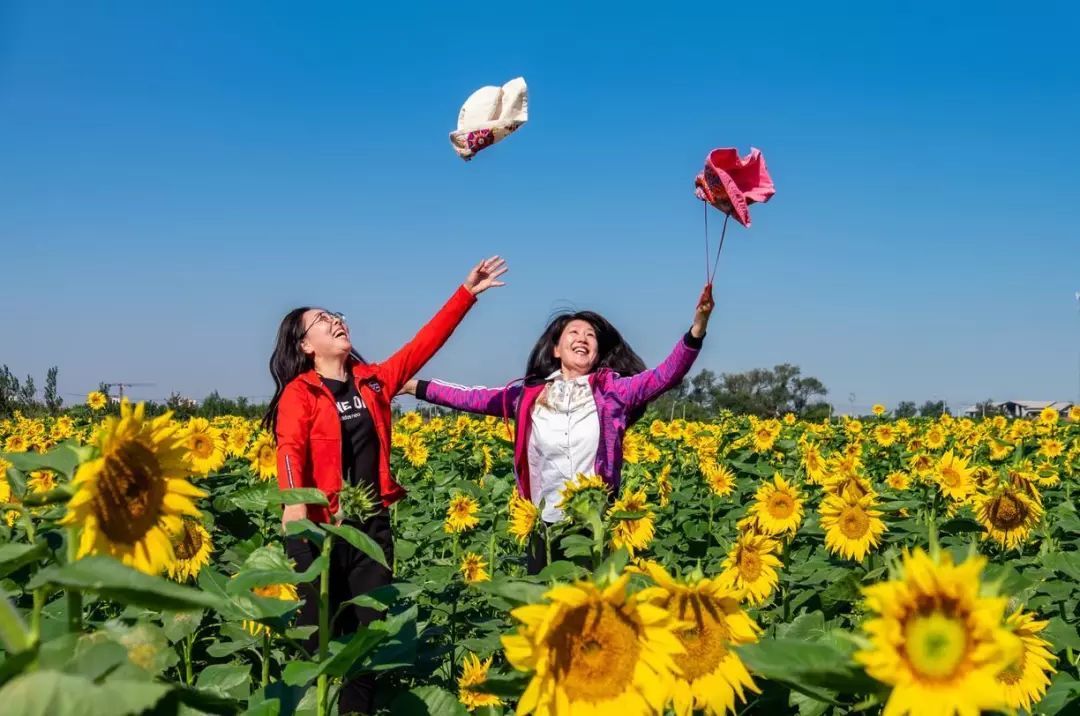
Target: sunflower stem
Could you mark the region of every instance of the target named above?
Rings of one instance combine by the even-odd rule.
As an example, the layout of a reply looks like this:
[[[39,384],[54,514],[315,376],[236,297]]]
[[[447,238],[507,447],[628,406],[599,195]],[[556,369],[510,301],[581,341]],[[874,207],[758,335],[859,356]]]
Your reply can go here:
[[[193,671],[192,654],[195,638],[195,634],[189,634],[185,640],[184,652],[185,684],[191,686],[194,681]]]
[[[448,679],[452,681],[455,660],[456,642],[456,622],[457,604],[460,593],[455,590],[454,599],[452,600],[449,627],[450,643],[449,658],[447,668]]]
[[[29,543],[34,544],[36,540],[36,532],[30,512],[25,506],[20,505],[18,508],[20,510]]]
[[[46,600],[46,587],[40,587],[33,592],[33,605],[31,615],[29,637],[32,645],[39,643],[40,641],[41,614]]]
[[[550,527],[549,523],[541,519],[543,525],[544,535],[543,539],[546,559],[545,566],[550,565],[552,560],[552,551],[550,535]]]
[[[706,541],[706,556],[708,555],[708,551],[712,544],[713,538],[714,510],[714,502],[712,492],[706,497],[708,504],[708,527]]]
[[[330,601],[329,597],[330,557],[332,549],[333,535],[327,533],[322,548],[322,552],[327,558],[323,566],[319,586],[320,593],[319,612],[319,660],[320,665],[325,663],[328,657]],[[317,681],[317,716],[325,716],[328,712],[328,697],[329,678],[326,673],[321,673]]]
[[[261,676],[261,685],[264,689],[269,683],[270,659],[270,635],[267,631],[263,637],[262,653]]]
[[[66,593],[68,612],[68,632],[75,633],[82,631],[82,595],[78,589],[68,588]],[[67,529],[67,561],[69,565],[77,560],[78,548],[78,530],[74,525]]]

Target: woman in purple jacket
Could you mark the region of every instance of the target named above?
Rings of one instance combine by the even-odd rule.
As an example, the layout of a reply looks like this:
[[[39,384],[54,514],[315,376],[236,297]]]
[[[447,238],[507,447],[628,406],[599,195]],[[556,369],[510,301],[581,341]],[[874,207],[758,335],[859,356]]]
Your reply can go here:
[[[435,380],[410,381],[403,390],[433,404],[469,412],[516,420],[514,464],[519,494],[542,507],[541,519],[552,524],[564,516],[558,506],[561,488],[580,473],[600,475],[614,494],[618,494],[623,460],[622,448],[625,431],[640,418],[649,402],[676,385],[686,376],[700,351],[713,305],[711,286],[705,286],[698,301],[691,330],[681,338],[669,356],[656,368],[649,370],[612,325],[600,315],[589,311],[559,315],[550,322],[529,356],[525,380],[502,388],[469,388]],[[543,544],[530,549],[529,572],[536,573],[545,565]]]

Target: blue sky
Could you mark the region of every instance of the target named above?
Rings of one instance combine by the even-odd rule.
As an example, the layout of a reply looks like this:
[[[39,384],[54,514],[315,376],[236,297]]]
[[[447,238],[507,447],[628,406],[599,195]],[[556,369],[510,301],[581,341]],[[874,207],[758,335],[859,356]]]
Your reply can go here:
[[[132,395],[157,399],[170,393],[266,396],[271,390],[266,365],[278,320],[294,304],[320,304],[349,314],[357,345],[366,356],[383,357],[413,334],[480,257],[499,252],[512,264],[508,287],[488,293],[424,374],[470,383],[502,383],[521,374],[526,354],[553,309],[594,308],[613,320],[648,363],[658,362],[686,327],[703,278],[702,205],[692,196],[692,180],[710,148],[763,149],[779,191],[769,204],[752,207],[753,228],[731,228],[717,278],[717,307],[699,367],[732,372],[789,361],[823,380],[840,406],[941,398],[957,404],[984,398],[1076,399],[1080,319],[1073,293],[1080,288],[1080,86],[1073,46],[1079,12],[1059,2],[1018,10],[1015,3],[795,3],[682,5],[545,3],[541,9],[512,5],[344,3],[52,3],[0,1],[0,363],[42,381],[48,365],[59,364],[61,392],[80,395],[102,380],[153,382]],[[530,83],[530,124],[466,165],[446,141],[462,100],[475,89],[520,75]]]

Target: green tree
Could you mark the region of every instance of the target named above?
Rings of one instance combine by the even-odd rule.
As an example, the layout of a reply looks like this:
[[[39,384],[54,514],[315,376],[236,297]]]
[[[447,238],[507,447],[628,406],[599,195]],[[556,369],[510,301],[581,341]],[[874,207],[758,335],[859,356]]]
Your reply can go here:
[[[894,416],[897,418],[911,418],[916,416],[919,412],[914,401],[901,401],[894,411]]]
[[[57,386],[58,366],[53,366],[47,373],[44,395],[45,406],[50,415],[56,415],[60,412],[63,402],[57,391]]]

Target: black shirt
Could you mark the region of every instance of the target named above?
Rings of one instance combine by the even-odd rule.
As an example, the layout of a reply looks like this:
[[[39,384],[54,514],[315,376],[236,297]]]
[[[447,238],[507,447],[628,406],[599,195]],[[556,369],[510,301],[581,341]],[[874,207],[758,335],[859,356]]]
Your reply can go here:
[[[378,452],[379,448],[373,420],[358,391],[352,378],[342,381],[322,377],[323,382],[333,394],[341,423],[342,445],[342,477],[344,482],[354,485],[369,484],[373,489],[373,494],[377,496],[380,492],[378,482]]]

